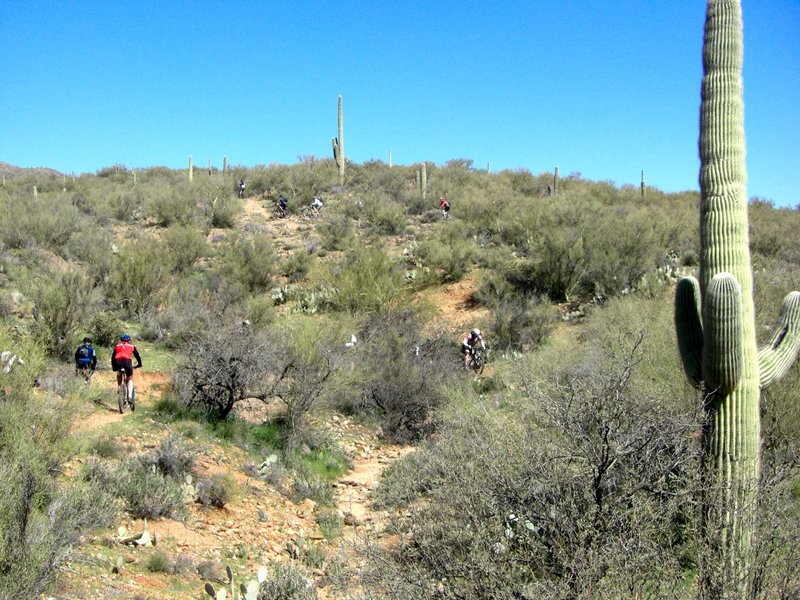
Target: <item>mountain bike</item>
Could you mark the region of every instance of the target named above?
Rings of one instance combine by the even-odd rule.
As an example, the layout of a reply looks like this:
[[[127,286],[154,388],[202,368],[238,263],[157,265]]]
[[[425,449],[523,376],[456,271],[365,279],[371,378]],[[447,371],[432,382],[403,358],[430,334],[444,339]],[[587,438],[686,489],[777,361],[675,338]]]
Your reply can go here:
[[[469,370],[474,370],[478,374],[482,374],[485,365],[486,355],[486,350],[482,348],[479,347],[472,349],[470,359],[468,366]]]
[[[288,210],[284,209],[279,206],[275,206],[272,211],[271,214],[271,218],[284,218],[288,215]]]
[[[301,213],[301,218],[308,220],[317,218],[321,214],[321,209],[314,206],[309,205],[304,208]]]
[[[125,406],[128,405],[133,413],[135,410],[135,402],[136,392],[135,387],[132,387],[130,400],[127,396],[127,386],[128,376],[123,368],[121,371],[120,385],[119,383],[117,392],[118,398],[118,405],[120,414],[124,414]],[[134,366],[134,369],[139,367]]]

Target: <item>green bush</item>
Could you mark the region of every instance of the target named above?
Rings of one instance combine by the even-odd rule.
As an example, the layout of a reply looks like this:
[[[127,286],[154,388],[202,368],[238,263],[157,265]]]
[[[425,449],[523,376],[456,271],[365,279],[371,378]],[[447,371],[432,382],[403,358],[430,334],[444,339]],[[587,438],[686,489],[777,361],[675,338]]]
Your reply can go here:
[[[144,239],[129,244],[122,248],[116,258],[114,269],[109,277],[109,296],[130,316],[141,317],[154,308],[158,302],[163,288],[167,284],[172,267],[168,255],[160,245],[153,240]]]
[[[97,527],[109,526],[116,518],[118,509],[102,487],[77,482],[71,484],[57,480],[65,462],[74,452],[74,445],[69,435],[74,405],[69,401],[52,404],[46,398],[46,394],[31,394],[31,382],[42,375],[43,355],[28,339],[15,340],[4,325],[0,324],[0,348],[10,348],[26,362],[14,364],[8,373],[0,371],[0,476],[4,484],[0,487],[0,598],[38,598],[48,590],[57,577],[60,567],[69,559],[71,548],[79,542],[81,535]]]
[[[79,323],[90,310],[94,284],[80,271],[74,267],[64,271],[50,274],[37,280],[31,292],[37,337],[51,354],[66,358],[71,355],[72,347],[74,341],[72,337]]]
[[[103,347],[110,347],[116,342],[117,338],[123,330],[123,325],[113,312],[97,312],[90,321],[89,330],[95,345]]]
[[[235,485],[232,478],[228,475],[215,474],[199,480],[196,485],[196,497],[197,501],[207,507],[212,506],[216,508],[223,508],[232,498]]]
[[[404,295],[402,274],[382,248],[371,246],[348,251],[342,261],[334,267],[327,277],[328,283],[335,290],[332,302],[333,307],[342,310],[373,312],[379,312],[387,310],[401,301]]]
[[[159,225],[166,227],[174,224],[187,225],[192,222],[196,214],[195,200],[183,189],[170,188],[159,185],[150,185],[144,184],[137,187],[137,191],[145,200],[147,213],[154,218]]]
[[[192,268],[197,260],[207,255],[209,250],[205,237],[201,231],[191,226],[173,226],[168,229],[163,236],[163,240],[170,257],[169,261],[177,273],[184,273]]]
[[[183,492],[179,484],[172,479],[152,470],[150,466],[136,456],[111,465],[97,461],[89,461],[84,467],[82,476],[84,480],[100,486],[123,500],[126,511],[134,518],[180,517],[183,510]]]
[[[317,594],[310,581],[297,567],[291,564],[273,563],[266,580],[260,584],[257,600],[316,600]]]
[[[276,269],[276,260],[271,239],[263,234],[256,234],[249,238],[239,235],[232,235],[222,250],[220,270],[221,274],[232,282],[238,283],[251,293],[260,293],[266,291],[272,285],[273,275]]]

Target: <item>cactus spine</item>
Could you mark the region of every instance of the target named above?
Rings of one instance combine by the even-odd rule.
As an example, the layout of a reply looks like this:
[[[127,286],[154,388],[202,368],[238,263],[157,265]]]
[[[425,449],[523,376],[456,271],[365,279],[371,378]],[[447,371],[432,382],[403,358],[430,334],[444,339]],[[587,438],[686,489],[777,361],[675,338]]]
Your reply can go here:
[[[341,94],[338,98],[338,137],[333,138],[332,142],[334,158],[338,168],[340,185],[344,185],[345,161],[343,134],[343,123],[342,100]]]
[[[708,555],[701,576],[701,592],[707,598],[748,597],[752,535],[755,520],[759,469],[760,418],[759,411],[760,389],[786,373],[795,359],[800,345],[800,293],[792,292],[784,299],[775,336],[764,350],[757,352],[747,215],[744,128],[742,89],[742,25],[740,0],[708,0],[703,53],[703,74],[700,131],[701,243],[700,280],[685,277],[677,286],[675,320],[679,348],[685,372],[691,383],[703,391],[708,420],[703,431],[703,452],[708,485],[703,514]]]
[[[193,168],[192,155],[189,155],[188,166],[188,172],[189,182],[191,183],[193,180]]]

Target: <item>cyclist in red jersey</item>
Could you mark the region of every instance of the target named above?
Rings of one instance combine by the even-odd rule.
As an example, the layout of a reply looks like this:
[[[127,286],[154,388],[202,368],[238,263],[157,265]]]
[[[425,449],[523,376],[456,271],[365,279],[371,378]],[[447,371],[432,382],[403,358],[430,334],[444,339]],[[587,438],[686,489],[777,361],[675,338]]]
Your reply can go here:
[[[130,401],[133,391],[133,357],[137,362],[136,368],[142,367],[142,361],[137,349],[131,342],[131,336],[126,333],[120,336],[120,341],[113,350],[111,360],[112,364],[112,368],[117,374],[117,384],[121,384],[122,370],[128,375],[127,383],[127,400]]]

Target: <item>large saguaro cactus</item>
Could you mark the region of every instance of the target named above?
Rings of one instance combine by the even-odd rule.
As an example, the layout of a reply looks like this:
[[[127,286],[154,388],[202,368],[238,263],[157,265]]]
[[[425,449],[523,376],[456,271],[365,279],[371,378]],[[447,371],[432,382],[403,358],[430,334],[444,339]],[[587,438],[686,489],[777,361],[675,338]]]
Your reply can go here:
[[[759,469],[760,417],[759,412],[760,389],[784,375],[795,360],[800,344],[800,292],[791,292],[783,301],[778,326],[768,346],[758,353],[756,340],[747,214],[742,75],[742,24],[740,0],[708,0],[705,26],[700,134],[701,240],[700,279],[684,278],[677,286],[675,319],[679,348],[685,372],[691,383],[703,391],[708,420],[703,432],[703,449],[707,480],[703,529],[710,548],[700,581],[703,595],[708,598],[747,598],[753,526],[756,516]]]
[[[343,134],[343,123],[342,100],[341,94],[338,98],[338,137],[332,139],[333,152],[335,161],[338,167],[340,185],[344,185],[345,161]]]

